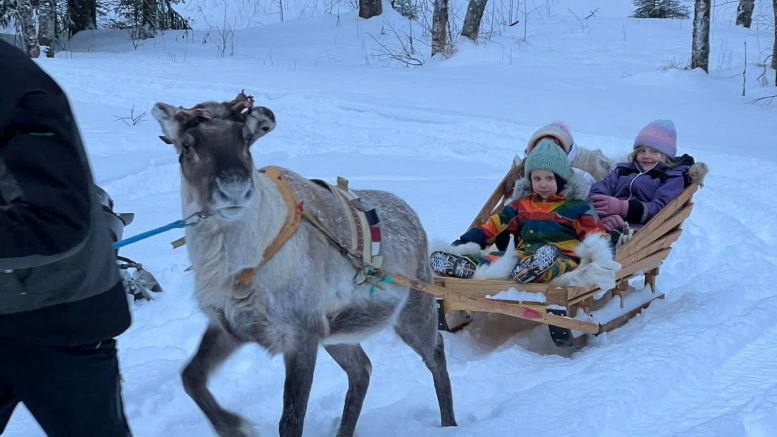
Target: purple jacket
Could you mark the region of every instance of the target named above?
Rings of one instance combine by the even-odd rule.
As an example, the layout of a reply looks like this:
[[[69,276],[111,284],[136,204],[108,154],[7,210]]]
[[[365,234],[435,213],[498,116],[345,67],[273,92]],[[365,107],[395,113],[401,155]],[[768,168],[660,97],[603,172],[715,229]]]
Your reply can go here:
[[[665,206],[682,192],[685,186],[685,180],[684,175],[693,163],[693,158],[684,154],[678,165],[674,167],[668,167],[660,163],[648,172],[642,172],[637,163],[633,162],[627,162],[618,164],[615,169],[602,180],[591,186],[589,197],[594,194],[603,194],[629,201],[628,213],[623,219],[630,224],[637,225],[644,224],[654,216]]]

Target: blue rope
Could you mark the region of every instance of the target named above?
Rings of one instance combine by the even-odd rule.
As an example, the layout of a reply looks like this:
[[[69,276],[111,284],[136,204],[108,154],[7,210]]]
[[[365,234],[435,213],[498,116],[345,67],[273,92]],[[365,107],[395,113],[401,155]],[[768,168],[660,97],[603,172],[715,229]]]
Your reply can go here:
[[[199,213],[195,213],[185,219],[175,221],[166,225],[147,231],[129,238],[112,243],[112,248],[117,249],[167,231],[178,228],[183,228],[187,226],[191,226],[197,224],[199,220],[205,218]],[[189,221],[193,218],[197,218],[193,221]]]

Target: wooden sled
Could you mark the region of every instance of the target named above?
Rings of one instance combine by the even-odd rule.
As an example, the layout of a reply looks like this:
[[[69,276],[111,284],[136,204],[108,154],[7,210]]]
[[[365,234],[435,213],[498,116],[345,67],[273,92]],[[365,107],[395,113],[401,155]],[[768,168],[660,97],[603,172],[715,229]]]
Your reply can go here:
[[[516,284],[510,281],[465,279],[449,277],[434,277],[434,286],[424,291],[436,295],[440,303],[440,329],[447,329],[444,314],[459,311],[496,313],[547,324],[554,342],[559,345],[581,347],[585,345],[587,334],[597,335],[620,327],[649,305],[654,300],[665,296],[655,288],[660,266],[670,252],[672,243],[678,239],[682,231],[682,223],[690,214],[693,206],[692,197],[699,187],[698,183],[691,183],[681,193],[617,250],[615,259],[622,266],[616,277],[616,287],[604,293],[594,286],[586,287],[556,286],[545,284]],[[493,213],[501,209],[506,199],[502,190],[504,184],[500,183],[472,223],[471,227],[480,225]],[[487,297],[510,289],[534,294],[521,293],[517,296],[532,296],[525,300],[501,300]],[[644,283],[642,287],[629,286],[629,279],[644,275]]]

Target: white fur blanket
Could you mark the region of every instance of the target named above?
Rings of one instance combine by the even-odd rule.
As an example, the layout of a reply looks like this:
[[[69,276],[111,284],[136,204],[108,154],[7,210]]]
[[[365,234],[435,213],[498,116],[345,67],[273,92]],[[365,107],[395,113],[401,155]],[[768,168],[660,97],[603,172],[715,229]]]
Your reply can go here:
[[[607,291],[615,287],[615,275],[622,266],[615,261],[608,241],[602,234],[593,234],[588,236],[576,247],[575,252],[580,259],[580,263],[577,268],[554,279],[549,283],[553,285],[582,286],[596,285],[600,289],[595,297],[599,298]],[[509,280],[513,269],[518,261],[515,251],[509,250],[505,255],[492,264],[479,266],[472,279],[488,279]],[[456,246],[456,254],[460,255],[481,253],[479,247],[464,245],[468,247]],[[511,236],[509,247],[513,247],[513,237]],[[448,248],[447,251],[453,252],[453,248]]]

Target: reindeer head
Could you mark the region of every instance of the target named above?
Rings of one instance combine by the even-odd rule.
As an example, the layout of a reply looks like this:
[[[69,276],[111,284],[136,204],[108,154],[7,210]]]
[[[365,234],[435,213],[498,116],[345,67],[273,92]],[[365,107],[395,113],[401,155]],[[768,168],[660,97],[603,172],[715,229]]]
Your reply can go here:
[[[234,101],[220,103],[206,102],[189,109],[156,102],[151,113],[160,124],[168,142],[173,144],[179,156],[181,174],[196,207],[205,214],[216,214],[226,219],[238,219],[250,203],[254,192],[253,172],[254,167],[249,147],[259,138],[273,129],[276,123],[273,112],[264,107],[252,107],[253,99],[240,93]]]

